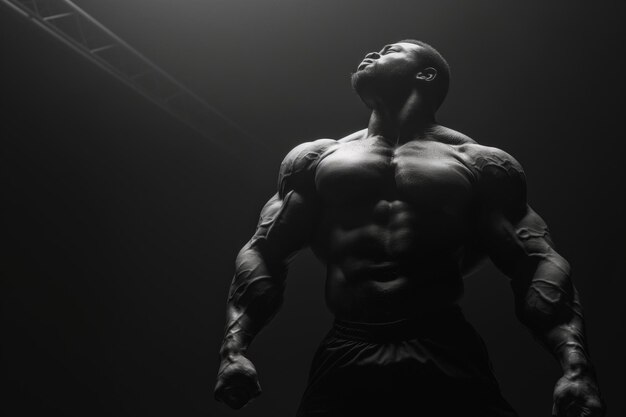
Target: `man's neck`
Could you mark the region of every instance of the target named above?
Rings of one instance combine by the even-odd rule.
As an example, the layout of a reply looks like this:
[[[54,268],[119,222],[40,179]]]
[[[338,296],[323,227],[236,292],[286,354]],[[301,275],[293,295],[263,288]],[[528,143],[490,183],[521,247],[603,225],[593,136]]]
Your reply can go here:
[[[392,103],[378,102],[374,105],[368,126],[368,136],[381,136],[396,145],[404,143],[423,135],[436,126],[436,122],[433,111],[430,108],[421,98],[415,90],[405,99],[400,102]]]

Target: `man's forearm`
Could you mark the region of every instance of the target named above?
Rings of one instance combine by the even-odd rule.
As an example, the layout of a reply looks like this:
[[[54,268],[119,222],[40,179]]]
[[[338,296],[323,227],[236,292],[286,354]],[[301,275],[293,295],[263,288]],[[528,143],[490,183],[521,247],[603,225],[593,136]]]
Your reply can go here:
[[[580,374],[593,373],[593,368],[587,350],[582,317],[576,317],[569,322],[564,324],[558,325],[542,334],[535,332],[536,335],[544,345],[548,347],[559,361],[565,374]]]
[[[530,329],[533,335],[557,358],[565,374],[589,373],[593,372],[587,348],[582,310],[576,290],[571,281],[569,264],[559,255],[552,253],[539,261],[533,274],[533,278],[525,284],[514,284],[516,295],[516,312],[519,319]]]
[[[282,262],[272,261],[271,256],[263,253],[262,247],[263,241],[253,240],[244,246],[237,256],[235,273],[231,285],[227,305],[226,329],[220,353],[223,358],[231,355],[244,354],[253,339],[260,330],[275,314],[282,303],[286,271],[286,267]]]

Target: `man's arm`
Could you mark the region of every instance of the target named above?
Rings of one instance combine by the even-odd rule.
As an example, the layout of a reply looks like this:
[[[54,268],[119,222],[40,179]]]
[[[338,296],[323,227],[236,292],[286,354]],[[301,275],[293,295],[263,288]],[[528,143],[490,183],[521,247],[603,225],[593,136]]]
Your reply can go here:
[[[255,368],[245,355],[252,340],[265,324],[275,315],[281,304],[289,260],[302,248],[308,245],[318,207],[313,175],[314,165],[325,146],[334,141],[321,140],[299,145],[288,154],[281,165],[278,184],[279,192],[269,200],[262,210],[255,234],[242,248],[236,258],[235,271],[228,297],[225,335],[220,352],[221,362],[215,392],[216,399],[223,401],[233,408],[240,408],[261,393]]]
[[[563,377],[557,382],[554,393],[553,416],[601,416],[604,412],[586,342],[582,310],[576,290],[570,278],[570,264],[555,251],[545,222],[527,205],[525,176],[519,163],[509,155],[497,149],[488,148],[486,152],[475,159],[475,167],[478,172],[478,186],[481,202],[483,241],[493,262],[510,278],[515,297],[517,318],[528,327],[536,339],[554,355],[562,367]]]

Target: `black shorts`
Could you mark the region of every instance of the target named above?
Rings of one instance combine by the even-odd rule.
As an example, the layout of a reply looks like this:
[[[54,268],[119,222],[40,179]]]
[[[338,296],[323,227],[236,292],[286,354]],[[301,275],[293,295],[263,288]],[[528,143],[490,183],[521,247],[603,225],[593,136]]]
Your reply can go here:
[[[456,307],[421,319],[378,324],[336,321],[316,352],[312,364],[307,388],[304,393],[297,413],[297,417],[407,416],[443,417],[454,416],[518,416],[502,396],[492,370],[484,342],[464,317],[460,309]]]

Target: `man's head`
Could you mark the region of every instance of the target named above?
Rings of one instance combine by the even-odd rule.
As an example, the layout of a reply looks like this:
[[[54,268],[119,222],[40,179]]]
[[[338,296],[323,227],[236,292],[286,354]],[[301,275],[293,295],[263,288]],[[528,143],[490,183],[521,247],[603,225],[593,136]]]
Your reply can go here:
[[[416,89],[424,99],[428,101],[434,112],[440,107],[448,91],[450,75],[449,65],[440,53],[430,45],[420,41],[408,39],[387,45],[379,52],[368,53],[359,65],[356,72],[352,74],[352,86],[365,103],[369,105],[378,98],[390,95],[400,95]]]

